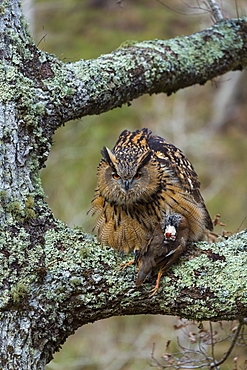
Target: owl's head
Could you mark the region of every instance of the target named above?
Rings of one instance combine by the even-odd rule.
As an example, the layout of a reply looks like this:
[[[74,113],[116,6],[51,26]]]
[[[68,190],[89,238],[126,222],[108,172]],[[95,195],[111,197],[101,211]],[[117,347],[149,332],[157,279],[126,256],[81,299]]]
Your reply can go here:
[[[109,202],[116,204],[126,205],[140,202],[149,203],[157,192],[160,186],[161,171],[154,158],[153,153],[148,146],[146,140],[140,134],[143,130],[135,132],[135,136],[126,129],[120,136],[115,146],[112,151],[105,147],[103,148],[102,153],[103,158],[98,168],[98,187],[102,196]]]

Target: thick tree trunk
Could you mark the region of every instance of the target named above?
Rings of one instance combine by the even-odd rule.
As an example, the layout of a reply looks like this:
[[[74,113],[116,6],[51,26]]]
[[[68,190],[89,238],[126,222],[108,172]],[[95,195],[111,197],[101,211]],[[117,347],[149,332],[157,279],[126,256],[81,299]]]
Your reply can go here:
[[[191,248],[181,260],[179,268],[175,266],[164,278],[159,294],[149,299],[148,292],[152,285],[148,284],[135,288],[136,266],[121,272],[116,269],[120,263],[118,255],[110,249],[102,249],[93,237],[85,234],[77,229],[73,230],[54,218],[45,201],[38,173],[48,156],[53,132],[65,121],[89,114],[98,114],[128,102],[145,93],[172,92],[196,83],[202,83],[225,72],[247,67],[247,18],[224,21],[198,34],[166,41],[159,40],[126,45],[112,53],[93,60],[64,64],[54,57],[37,49],[29,35],[21,15],[20,2],[16,0],[8,0],[1,9],[0,18],[1,64],[0,97],[0,220],[1,224],[0,245],[0,327],[1,369],[42,369],[67,337],[83,324],[115,315],[150,313],[177,315],[200,320],[234,319],[247,315],[246,260],[247,233],[243,232],[223,242],[212,245],[201,243]]]

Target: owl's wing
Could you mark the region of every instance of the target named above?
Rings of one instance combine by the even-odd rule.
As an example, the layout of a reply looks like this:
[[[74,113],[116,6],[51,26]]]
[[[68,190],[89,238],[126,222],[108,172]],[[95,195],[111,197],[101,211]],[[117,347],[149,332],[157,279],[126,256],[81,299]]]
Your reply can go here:
[[[195,197],[197,197],[197,193],[199,193],[200,185],[198,178],[193,166],[180,149],[173,145],[167,142],[162,138],[158,136],[151,136],[149,143],[150,148],[161,165],[162,168],[167,176],[173,175],[185,190],[190,193],[193,192]]]
[[[196,203],[201,207],[204,208],[205,218],[205,225],[210,231],[213,228],[211,219],[209,215],[200,192],[200,182],[195,171],[193,166],[180,149],[173,145],[167,142],[162,138],[158,136],[150,136],[149,141],[149,146],[158,162],[160,163],[163,173],[162,178],[163,176],[164,183],[171,185],[170,188],[172,188],[172,183],[180,188],[186,197],[186,193]]]

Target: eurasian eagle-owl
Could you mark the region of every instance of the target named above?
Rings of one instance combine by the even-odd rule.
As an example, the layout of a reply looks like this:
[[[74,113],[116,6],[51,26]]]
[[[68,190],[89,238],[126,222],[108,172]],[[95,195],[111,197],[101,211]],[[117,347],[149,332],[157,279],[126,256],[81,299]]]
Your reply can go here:
[[[177,213],[185,217],[188,223],[188,241],[195,241],[203,239],[207,229],[212,230],[212,222],[200,193],[200,183],[192,165],[179,148],[154,135],[147,128],[131,132],[126,130],[121,133],[113,149],[103,148],[102,153],[102,158],[98,166],[97,175],[98,182],[89,212],[96,217],[94,229],[97,233],[101,245],[108,245],[121,252],[138,251],[145,247],[152,236],[157,226],[167,215]]]

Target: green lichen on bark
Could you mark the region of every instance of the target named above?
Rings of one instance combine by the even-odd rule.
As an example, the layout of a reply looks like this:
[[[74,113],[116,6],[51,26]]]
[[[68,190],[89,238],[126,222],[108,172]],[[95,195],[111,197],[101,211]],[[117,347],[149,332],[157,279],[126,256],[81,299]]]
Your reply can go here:
[[[241,316],[241,310],[238,309],[247,305],[247,271],[245,267],[247,264],[247,233],[244,231],[226,240],[211,245],[207,243],[199,243],[200,250],[202,253],[198,256],[186,262],[181,270],[177,269],[175,273],[179,280],[179,287],[181,292],[185,289],[197,294],[199,299],[200,295],[202,300],[193,301],[193,294],[185,297],[185,302],[188,302],[188,308],[196,313],[196,319],[203,319],[204,315],[209,315],[212,319],[226,319],[231,315]],[[190,307],[189,301],[193,302],[193,307]]]
[[[246,252],[246,231],[226,240],[215,244],[199,243],[196,247],[192,246],[188,254],[163,277],[159,293],[154,298],[149,298],[149,292],[155,280],[155,273],[151,282],[147,282],[139,288],[134,287],[137,271],[137,266],[128,267],[125,271],[119,271],[118,268],[122,261],[117,253],[109,248],[102,248],[92,236],[84,234],[78,229],[73,230],[60,223],[54,229],[50,229],[45,233],[44,242],[41,246],[36,245],[35,250],[31,248],[29,235],[24,229],[20,229],[12,244],[11,257],[7,262],[16,266],[22,271],[20,280],[18,273],[11,274],[9,294],[9,299],[14,298],[14,303],[18,302],[18,293],[23,294],[33,290],[37,293],[37,287],[48,279],[53,282],[54,288],[50,290],[49,283],[41,288],[43,298],[48,302],[55,301],[62,303],[78,290],[77,304],[83,305],[90,301],[96,309],[101,309],[106,300],[117,300],[120,294],[123,298],[121,304],[122,314],[127,312],[132,300],[147,300],[154,305],[158,305],[158,312],[165,314],[174,314],[174,302],[176,302],[178,312],[183,316],[200,320],[233,317],[241,316],[241,310],[238,305],[238,301],[246,307],[247,301],[247,273],[244,267],[247,261]],[[153,309],[146,307],[138,313],[151,313]],[[7,271],[6,261],[2,258],[3,270]],[[6,236],[1,250],[6,252]],[[6,293],[1,297],[6,304]],[[3,273],[2,282],[7,278]],[[110,314],[115,315],[114,308]]]

